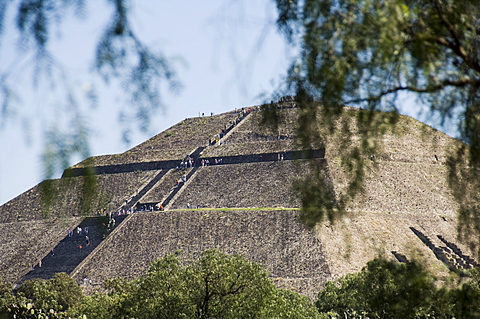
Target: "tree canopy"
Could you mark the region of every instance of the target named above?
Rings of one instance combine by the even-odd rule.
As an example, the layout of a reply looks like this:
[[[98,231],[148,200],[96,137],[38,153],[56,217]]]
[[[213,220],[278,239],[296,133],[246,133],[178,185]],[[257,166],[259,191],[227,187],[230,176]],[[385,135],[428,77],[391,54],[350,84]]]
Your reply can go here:
[[[374,259],[367,264],[361,272],[344,276],[336,282],[328,282],[323,290],[319,292],[316,306],[321,313],[329,313],[334,318],[338,317],[353,318],[478,318],[479,314],[478,309],[478,270],[470,270],[468,274],[469,280],[460,280],[450,283],[440,282],[418,262],[403,264],[382,259]]]
[[[463,139],[476,148],[480,147],[477,129],[478,99],[477,88],[480,82],[480,57],[478,49],[478,24],[479,2],[474,0],[459,1],[421,0],[384,1],[378,0],[289,1],[277,0],[279,13],[277,23],[290,41],[302,48],[299,60],[294,62],[291,69],[291,83],[295,85],[297,90],[306,90],[308,94],[334,112],[339,112],[339,106],[345,105],[392,111],[397,111],[401,102],[399,92],[415,92],[419,100],[419,107],[425,105],[432,111],[439,113],[444,121],[453,116],[457,120]]]
[[[104,319],[113,318],[269,318],[286,318],[290,319],[319,318],[319,314],[311,300],[292,291],[278,289],[273,285],[268,273],[260,264],[254,263],[238,255],[229,255],[217,250],[207,250],[195,261],[181,262],[178,254],[168,255],[153,262],[147,273],[136,279],[129,280],[124,278],[109,279],[105,284],[107,292],[94,294],[90,296],[82,295],[80,287],[67,274],[57,274],[50,280],[33,280],[24,282],[14,294],[6,287],[0,291],[0,315],[16,315],[16,318],[53,318],[77,318],[81,319],[92,318]]]
[[[440,281],[421,265],[415,262],[400,263],[379,258],[370,261],[361,272],[347,275],[334,282],[327,282],[324,288],[320,290],[314,303],[308,298],[290,290],[276,288],[262,266],[237,255],[229,255],[217,250],[207,250],[195,261],[181,261],[181,254],[168,255],[152,263],[148,272],[135,279],[118,278],[106,280],[103,291],[87,296],[72,278],[65,274],[57,274],[50,280],[37,279],[26,281],[15,290],[7,284],[0,283],[0,318],[76,318],[81,319],[96,318],[100,319],[121,318],[281,318],[289,319],[330,318],[478,318],[480,299],[479,273],[477,269],[469,270],[460,276],[454,275],[449,282]]]
[[[275,0],[278,10],[277,25],[291,43],[299,49],[298,57],[293,61],[289,70],[287,89],[296,93],[301,111],[299,135],[305,145],[320,141],[326,144],[329,135],[340,128],[336,124],[346,105],[365,109],[358,114],[357,124],[362,140],[361,145],[344,152],[343,166],[351,173],[348,194],[333,204],[330,199],[318,201],[313,190],[324,188],[321,175],[311,183],[305,182],[306,188],[303,192],[304,218],[310,226],[328,216],[331,220],[342,211],[345,201],[351,200],[360,189],[365,176],[366,158],[375,152],[375,137],[381,134],[383,123],[396,124],[396,115],[406,100],[416,99],[415,108],[420,112],[428,112],[440,119],[440,124],[456,125],[460,138],[467,144],[449,158],[450,177],[448,181],[460,204],[466,230],[473,230],[467,225],[479,225],[478,195],[466,183],[477,185],[480,157],[480,100],[479,91],[480,77],[479,24],[480,2],[475,0],[457,1],[425,0],[399,0],[394,1],[372,0],[333,0],[321,1]],[[345,146],[352,139],[352,128],[345,125],[342,132]],[[311,101],[319,101],[321,108]],[[372,112],[380,110],[387,113]]]

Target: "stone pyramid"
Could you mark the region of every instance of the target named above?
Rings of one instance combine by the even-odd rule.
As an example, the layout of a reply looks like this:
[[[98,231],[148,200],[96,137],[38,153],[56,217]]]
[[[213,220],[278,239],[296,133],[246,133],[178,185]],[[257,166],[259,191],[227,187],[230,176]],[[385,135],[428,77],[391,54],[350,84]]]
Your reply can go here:
[[[185,261],[198,257],[202,251],[213,248],[242,255],[265,266],[277,285],[314,297],[326,281],[360,270],[366,262],[379,255],[403,262],[419,257],[439,272],[454,268],[469,268],[476,265],[468,248],[458,242],[456,216],[459,205],[447,183],[448,170],[446,160],[448,154],[462,143],[410,117],[400,115],[395,130],[387,130],[376,141],[382,146],[371,156],[362,190],[346,207],[347,213],[341,222],[318,224],[314,230],[309,230],[297,220],[301,205],[299,199],[292,190],[292,181],[312,173],[312,166],[321,169],[336,198],[347,192],[348,176],[342,163],[343,149],[340,130],[333,134],[324,145],[307,150],[297,142],[298,108],[291,102],[282,104],[282,121],[275,131],[260,125],[261,112],[259,107],[248,107],[213,116],[188,118],[124,153],[89,158],[66,170],[62,178],[43,182],[0,207],[0,233],[2,237],[0,248],[0,275],[4,280],[16,283],[33,278],[49,278],[56,272],[67,272],[89,291],[101,291],[103,280],[119,276],[133,278],[144,273],[152,260],[180,250]],[[351,120],[351,126],[361,110],[346,107],[342,116]],[[351,143],[360,143],[360,137],[353,136]]]

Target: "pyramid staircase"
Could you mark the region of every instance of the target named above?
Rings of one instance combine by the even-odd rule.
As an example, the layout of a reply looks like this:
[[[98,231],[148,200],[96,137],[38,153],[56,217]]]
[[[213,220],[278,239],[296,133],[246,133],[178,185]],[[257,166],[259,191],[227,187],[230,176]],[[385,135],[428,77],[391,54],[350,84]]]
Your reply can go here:
[[[114,226],[109,222],[109,217],[103,216],[84,218],[71,233],[67,233],[65,237],[46,255],[34,266],[32,270],[23,276],[19,282],[36,278],[47,279],[52,278],[55,273],[64,272],[70,274],[98,247],[107,237],[114,227],[118,227],[129,215],[113,213],[110,218],[114,220]],[[123,211],[127,211],[136,206],[141,204],[140,201],[172,168],[163,169],[157,174],[134,195],[119,208],[119,212]],[[202,153],[206,147],[202,146],[197,148],[187,156],[194,158],[195,166],[186,176],[187,181],[194,175],[200,164],[200,158]],[[167,206],[175,196],[186,183],[181,183],[165,197],[162,203],[163,207]],[[232,123],[227,129],[219,142],[226,137],[227,132],[231,133],[236,126],[251,113],[246,113],[239,117],[236,123]],[[102,168],[106,171],[100,173],[115,173],[118,168],[109,168],[108,169]],[[83,169],[74,171],[74,175],[82,175]],[[170,162],[168,161],[169,166],[172,166]],[[96,170],[98,174],[98,168]]]
[[[134,207],[144,195],[148,193],[162,178],[162,177],[169,171],[165,169],[163,170],[162,170],[148,183],[135,195],[128,200],[124,205],[120,207],[119,211],[126,211]]]
[[[47,279],[52,278],[54,274],[60,272],[71,273],[85,257],[87,257],[107,236],[109,231],[107,227],[108,221],[108,217],[86,217],[71,234],[67,234],[52,250],[39,261],[32,270],[22,277],[21,281],[37,278]],[[116,226],[125,219],[126,215],[122,215],[114,217]]]

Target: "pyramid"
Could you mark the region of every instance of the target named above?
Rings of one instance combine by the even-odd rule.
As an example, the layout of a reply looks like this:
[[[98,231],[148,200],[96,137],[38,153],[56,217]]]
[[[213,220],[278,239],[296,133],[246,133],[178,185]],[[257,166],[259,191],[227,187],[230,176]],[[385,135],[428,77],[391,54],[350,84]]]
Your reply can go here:
[[[438,272],[477,266],[469,249],[457,240],[457,212],[460,206],[447,183],[448,169],[447,156],[462,143],[410,117],[400,115],[395,127],[376,137],[377,151],[369,156],[362,191],[345,206],[347,213],[340,221],[319,223],[313,230],[307,229],[299,220],[301,201],[292,189],[292,183],[311,174],[313,169],[319,169],[337,200],[348,191],[348,174],[342,162],[345,148],[341,143],[341,130],[335,130],[323,144],[306,150],[297,140],[298,108],[292,102],[283,104],[279,112],[283,119],[275,130],[261,125],[261,107],[248,107],[213,116],[188,118],[122,154],[96,156],[87,159],[66,170],[60,179],[44,181],[0,207],[0,256],[0,277],[14,283],[33,278],[50,278],[56,272],[66,272],[83,285],[86,292],[101,291],[103,280],[115,277],[135,278],[146,272],[151,262],[170,253],[180,252],[184,261],[195,260],[204,250],[215,248],[233,254],[240,254],[263,265],[270,273],[277,286],[294,290],[313,298],[326,282],[359,270],[371,259],[380,256],[403,262],[419,258]],[[342,117],[355,127],[355,120],[362,110],[345,107]],[[361,138],[354,134],[349,143],[361,145]]]

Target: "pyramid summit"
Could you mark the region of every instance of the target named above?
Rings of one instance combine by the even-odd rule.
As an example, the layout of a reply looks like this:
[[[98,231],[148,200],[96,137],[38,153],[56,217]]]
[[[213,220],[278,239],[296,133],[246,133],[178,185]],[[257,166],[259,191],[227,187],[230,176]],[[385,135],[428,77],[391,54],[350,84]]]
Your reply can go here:
[[[302,200],[292,186],[311,176],[321,176],[333,201],[341,201],[349,191],[350,176],[344,160],[349,148],[362,145],[365,130],[357,121],[363,110],[345,107],[336,128],[320,143],[313,142],[308,149],[298,141],[299,108],[291,101],[277,104],[280,120],[275,130],[262,124],[261,107],[247,107],[218,115],[188,118],[124,153],[91,157],[67,169],[60,179],[44,181],[0,207],[1,246],[0,275],[7,281],[16,283],[33,278],[50,278],[56,272],[67,272],[89,291],[101,290],[103,280],[119,276],[133,278],[145,273],[151,261],[180,250],[185,260],[197,259],[204,250],[215,248],[262,263],[278,286],[288,288],[313,297],[327,281],[361,269],[368,261],[379,255],[402,262],[419,257],[438,271],[476,267],[469,249],[458,241],[457,212],[460,204],[448,184],[448,155],[462,143],[410,117],[399,115],[394,126],[385,121],[380,135],[373,134],[367,142],[376,143],[375,153],[364,155],[366,164],[364,180],[357,195],[345,204],[346,215],[337,223],[322,222],[311,231],[299,221]],[[345,145],[343,126],[349,126],[353,134]]]

